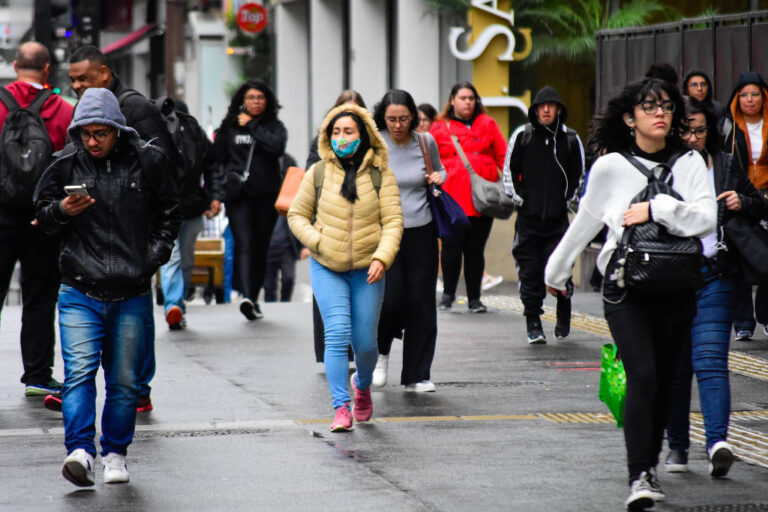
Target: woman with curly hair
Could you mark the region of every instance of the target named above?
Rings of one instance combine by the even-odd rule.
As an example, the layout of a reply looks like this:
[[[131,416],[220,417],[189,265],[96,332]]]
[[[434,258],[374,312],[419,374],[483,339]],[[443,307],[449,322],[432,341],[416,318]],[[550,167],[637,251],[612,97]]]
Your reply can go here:
[[[544,280],[551,294],[565,294],[566,282],[570,279],[576,258],[605,225],[608,229],[605,243],[598,257],[598,268],[604,276],[603,295],[604,314],[625,367],[627,379],[624,424],[630,491],[626,504],[629,510],[642,510],[665,498],[656,474],[666,420],[667,401],[675,369],[682,358],[690,358],[691,327],[696,310],[696,288],[649,291],[625,286],[616,248],[626,227],[655,221],[672,234],[683,237],[702,237],[716,228],[717,207],[704,160],[697,151],[683,150],[679,135],[684,115],[683,101],[675,85],[656,79],[647,79],[627,85],[593,121],[593,140],[604,153],[593,165],[589,182],[578,213],[547,263]],[[629,157],[652,172],[659,173],[664,164],[671,166],[672,185],[679,198],[659,193],[648,201],[630,203],[649,184],[646,176],[630,162]]]
[[[264,317],[257,301],[264,280],[269,243],[277,218],[277,213],[274,206],[281,184],[279,159],[284,154],[288,131],[276,115],[280,106],[271,88],[259,80],[249,80],[241,86],[233,96],[226,115],[217,133],[213,148],[215,162],[224,167],[227,177],[227,189],[235,181],[241,181],[242,185],[236,197],[227,197],[226,209],[235,242],[234,252],[235,266],[238,272],[240,290],[243,296],[239,306],[241,313],[250,321]],[[227,196],[234,195],[228,189]]]

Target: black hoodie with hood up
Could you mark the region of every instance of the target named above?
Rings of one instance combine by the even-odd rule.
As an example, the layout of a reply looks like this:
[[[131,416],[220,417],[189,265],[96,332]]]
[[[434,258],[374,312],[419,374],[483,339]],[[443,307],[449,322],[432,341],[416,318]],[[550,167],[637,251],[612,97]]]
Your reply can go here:
[[[695,76],[702,76],[708,84],[707,93],[703,101],[703,103],[711,108],[719,121],[727,115],[727,111],[725,105],[713,99],[713,85],[708,74],[699,69],[693,69],[688,72],[683,81],[683,94],[688,94],[688,84],[691,78]]]
[[[581,142],[575,131],[566,127],[567,110],[556,90],[550,86],[545,86],[538,93],[528,111],[529,123],[517,129],[510,139],[504,169],[504,182],[507,193],[519,202],[518,215],[529,220],[550,223],[559,223],[567,216],[568,202],[577,200],[584,174],[584,154]],[[537,106],[546,102],[553,102],[560,106],[560,111],[553,123],[548,126],[543,125],[538,121]]]

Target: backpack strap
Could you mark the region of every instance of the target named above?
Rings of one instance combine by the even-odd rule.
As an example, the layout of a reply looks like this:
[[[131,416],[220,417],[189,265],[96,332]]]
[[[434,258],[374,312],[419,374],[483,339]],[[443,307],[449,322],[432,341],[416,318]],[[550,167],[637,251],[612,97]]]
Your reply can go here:
[[[532,139],[533,135],[533,125],[530,123],[526,123],[521,141],[521,144],[524,146],[528,145]]]
[[[50,89],[42,89],[36,96],[27,108],[27,110],[35,114],[39,114],[44,104],[53,93]]]
[[[318,206],[324,180],[325,174],[325,163],[322,159],[316,163],[314,167],[313,176],[315,195],[315,201],[313,213],[311,220],[310,219],[311,225],[315,223],[317,214]]]
[[[378,198],[380,195],[380,191],[382,184],[382,173],[379,168],[375,166],[371,168],[370,172],[372,184]]]
[[[120,93],[117,97],[118,102],[122,111],[124,101],[128,98],[132,96],[143,96],[139,92],[133,89],[127,88]]]
[[[671,156],[667,163],[657,165],[654,169],[658,168],[662,168],[662,171],[658,179],[653,171],[649,169],[635,158],[635,156],[626,151],[622,151],[619,153],[646,177],[649,183],[652,181],[657,179],[672,186],[673,182],[671,167],[682,153],[676,153]]]
[[[21,108],[17,101],[9,91],[4,87],[0,87],[0,100],[6,107],[9,113],[10,113]]]

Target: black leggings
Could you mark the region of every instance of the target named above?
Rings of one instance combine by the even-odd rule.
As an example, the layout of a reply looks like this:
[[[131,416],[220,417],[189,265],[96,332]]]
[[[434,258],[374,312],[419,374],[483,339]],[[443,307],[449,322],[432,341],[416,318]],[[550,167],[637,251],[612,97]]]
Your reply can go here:
[[[493,223],[493,218],[488,216],[469,217],[470,225],[463,236],[442,240],[441,263],[443,272],[444,290],[444,295],[455,296],[462,265],[462,255],[464,260],[464,274],[468,301],[479,300],[481,293],[481,284],[485,266],[484,253],[485,248]]]
[[[629,291],[625,299],[617,305],[604,301],[605,317],[625,368],[627,379],[627,391],[624,416],[624,428],[630,483],[639,477],[640,473],[658,465],[666,422],[667,404],[675,368],[680,357],[690,358],[690,338],[696,298],[694,291],[671,291],[643,292]]]

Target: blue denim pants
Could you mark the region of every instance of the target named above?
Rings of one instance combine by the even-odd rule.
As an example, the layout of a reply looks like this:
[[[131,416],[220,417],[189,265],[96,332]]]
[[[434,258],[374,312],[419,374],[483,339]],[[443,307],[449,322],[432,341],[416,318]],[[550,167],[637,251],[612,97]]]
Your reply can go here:
[[[348,388],[348,348],[351,344],[354,354],[357,373],[356,387],[363,391],[371,386],[373,372],[378,358],[377,329],[385,288],[383,279],[373,284],[367,284],[368,268],[343,272],[335,272],[325,267],[312,258],[310,262],[310,276],[312,287],[325,325],[325,349],[324,358],[326,374],[334,409],[343,406],[351,400]]]
[[[65,442],[68,453],[81,448],[95,456],[96,376],[100,363],[104,370],[106,393],[102,419],[101,454],[114,453],[124,454],[133,437],[139,388],[138,375],[145,355],[147,318],[152,316],[152,296],[149,290],[133,298],[117,301],[101,301],[91,298],[70,286],[62,285],[59,292],[58,309],[64,371],[63,398],[62,408],[65,431]]]
[[[172,251],[169,261],[160,268],[164,302],[164,307],[166,314],[172,306],[178,306],[185,313],[185,299],[191,278],[195,260],[195,245],[197,238],[203,227],[203,215],[183,221],[180,226],[179,232]]]
[[[714,277],[705,280],[704,284],[697,294],[697,312],[693,322],[691,334],[691,357],[690,364],[681,366],[676,372],[670,397],[667,430],[670,449],[689,449],[689,419],[692,373],[696,376],[706,436],[706,449],[711,448],[717,441],[726,441],[730,411],[730,397],[728,357],[736,284],[733,280]]]

